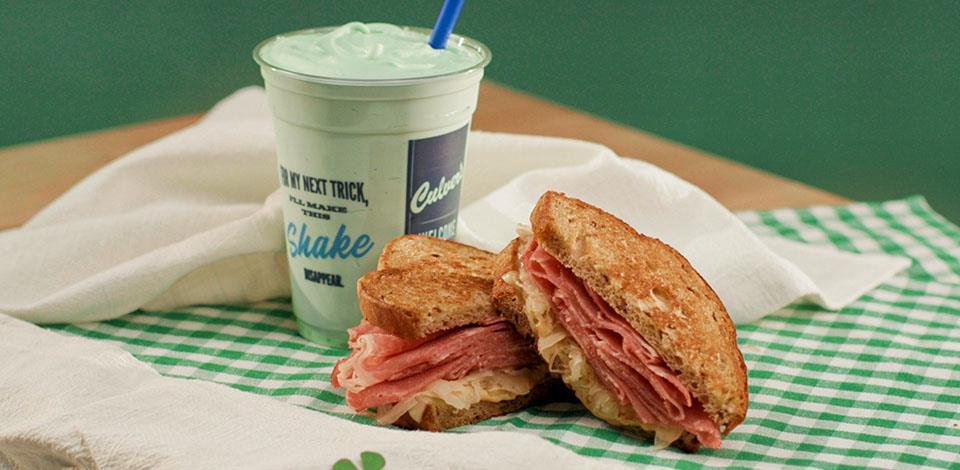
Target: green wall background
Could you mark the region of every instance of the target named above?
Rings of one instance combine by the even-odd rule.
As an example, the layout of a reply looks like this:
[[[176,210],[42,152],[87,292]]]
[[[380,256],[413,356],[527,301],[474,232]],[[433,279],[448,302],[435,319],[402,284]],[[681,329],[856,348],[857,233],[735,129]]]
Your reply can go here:
[[[495,53],[487,75],[498,82],[856,199],[887,199],[920,192],[953,221],[960,221],[960,201],[956,189],[960,172],[960,2],[776,1],[759,2],[667,1],[566,1],[536,2],[472,0],[467,3],[457,31],[485,41]],[[431,26],[441,1],[82,1],[13,1],[0,2],[0,85],[0,146],[204,110],[237,87],[261,82],[249,51],[261,40],[276,33],[318,25],[339,24],[353,19]]]

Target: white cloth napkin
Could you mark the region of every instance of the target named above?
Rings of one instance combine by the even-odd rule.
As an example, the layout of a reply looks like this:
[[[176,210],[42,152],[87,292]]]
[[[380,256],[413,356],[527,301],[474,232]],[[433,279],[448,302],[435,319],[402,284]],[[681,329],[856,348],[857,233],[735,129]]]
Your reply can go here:
[[[0,312],[36,323],[93,321],[116,317],[139,308],[164,309],[186,304],[247,302],[289,294],[275,164],[272,126],[263,89],[248,87],[223,100],[200,123],[141,148],[113,162],[75,186],[22,227],[0,233]],[[830,308],[840,308],[907,265],[906,259],[877,255],[854,255],[782,241],[762,243],[737,218],[701,190],[650,164],[620,159],[601,145],[564,139],[475,132],[470,137],[462,200],[461,239],[497,250],[511,237],[516,223],[525,221],[536,198],[546,189],[561,190],[595,204],[626,220],[640,231],[662,239],[686,255],[718,293],[737,323],[752,321],[798,299],[808,299]]]
[[[774,238],[758,238],[735,216],[702,190],[670,173],[643,161],[621,158],[602,145],[576,140],[503,134],[481,134],[471,147],[465,170],[464,191],[458,233],[458,240],[491,250],[498,250],[515,237],[516,224],[529,224],[529,215],[540,195],[547,190],[561,191],[602,208],[625,221],[641,233],[661,239],[684,255],[720,296],[736,324],[748,323],[799,299],[811,301],[830,309],[842,308],[910,264],[909,259],[881,254],[856,254]],[[468,178],[472,175],[485,175],[481,178]]]
[[[0,314],[0,418],[0,468],[122,468],[126,469],[329,468],[342,457],[358,463],[362,451],[375,451],[384,457],[387,469],[451,469],[552,468],[556,469],[625,468],[615,463],[582,457],[533,435],[509,432],[451,433],[412,432],[359,424],[213,383],[164,377],[113,345],[57,334]]]
[[[283,249],[282,218],[277,201],[265,201],[278,186],[272,124],[262,88],[247,88],[232,95],[213,108],[199,123],[138,149],[109,164],[79,183],[19,228],[0,233],[0,312],[37,323],[94,321],[113,318],[141,307],[159,309],[197,303],[247,302],[289,294],[289,281]]]

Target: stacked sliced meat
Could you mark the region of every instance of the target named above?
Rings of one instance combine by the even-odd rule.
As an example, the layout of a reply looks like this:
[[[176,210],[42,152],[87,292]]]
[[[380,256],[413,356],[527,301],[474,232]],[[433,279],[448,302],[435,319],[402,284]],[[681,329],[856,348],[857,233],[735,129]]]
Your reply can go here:
[[[349,331],[349,343],[352,353],[335,365],[331,379],[334,386],[346,388],[346,401],[355,411],[398,402],[421,391],[437,380],[457,380],[476,370],[521,368],[542,362],[526,340],[516,333],[510,324],[499,318],[492,318],[482,324],[465,326],[442,332],[420,339],[411,340],[394,335],[365,321]]]
[[[533,241],[521,257],[522,266],[532,277],[538,289],[548,298],[555,317],[585,353],[588,362],[607,389],[612,392],[623,406],[629,406],[644,424],[678,426],[694,435],[706,447],[719,448],[721,443],[719,427],[704,411],[698,400],[692,396],[676,375],[666,364],[655,349],[640,336],[622,316],[618,314],[600,297],[557,260]]]

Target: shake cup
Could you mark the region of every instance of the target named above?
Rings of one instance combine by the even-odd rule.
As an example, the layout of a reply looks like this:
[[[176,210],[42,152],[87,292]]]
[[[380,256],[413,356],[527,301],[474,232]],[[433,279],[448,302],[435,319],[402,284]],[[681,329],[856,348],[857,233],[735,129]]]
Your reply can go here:
[[[434,50],[426,43],[429,30],[381,24],[350,23],[343,26],[305,30],[277,36],[261,43],[253,53],[261,67],[276,132],[279,181],[285,194],[283,210],[294,309],[300,334],[309,340],[333,346],[346,346],[346,330],[361,321],[355,293],[357,278],[376,268],[378,256],[389,239],[407,233],[424,234],[447,239],[454,238],[467,137],[484,67],[490,60],[489,50],[477,41],[453,35],[444,49]]]

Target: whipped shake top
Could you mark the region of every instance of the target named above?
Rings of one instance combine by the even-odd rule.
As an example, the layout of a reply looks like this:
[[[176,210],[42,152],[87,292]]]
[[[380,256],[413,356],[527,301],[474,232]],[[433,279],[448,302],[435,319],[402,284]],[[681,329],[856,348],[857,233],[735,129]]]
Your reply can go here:
[[[427,35],[417,31],[401,28],[392,24],[351,22],[334,29],[306,30],[279,36],[263,44],[256,53],[257,59],[269,66],[290,72],[324,78],[366,80],[421,78],[443,75],[468,70],[489,60],[489,53],[482,45],[468,40],[459,45],[452,37],[445,49],[434,49],[429,46]]]

